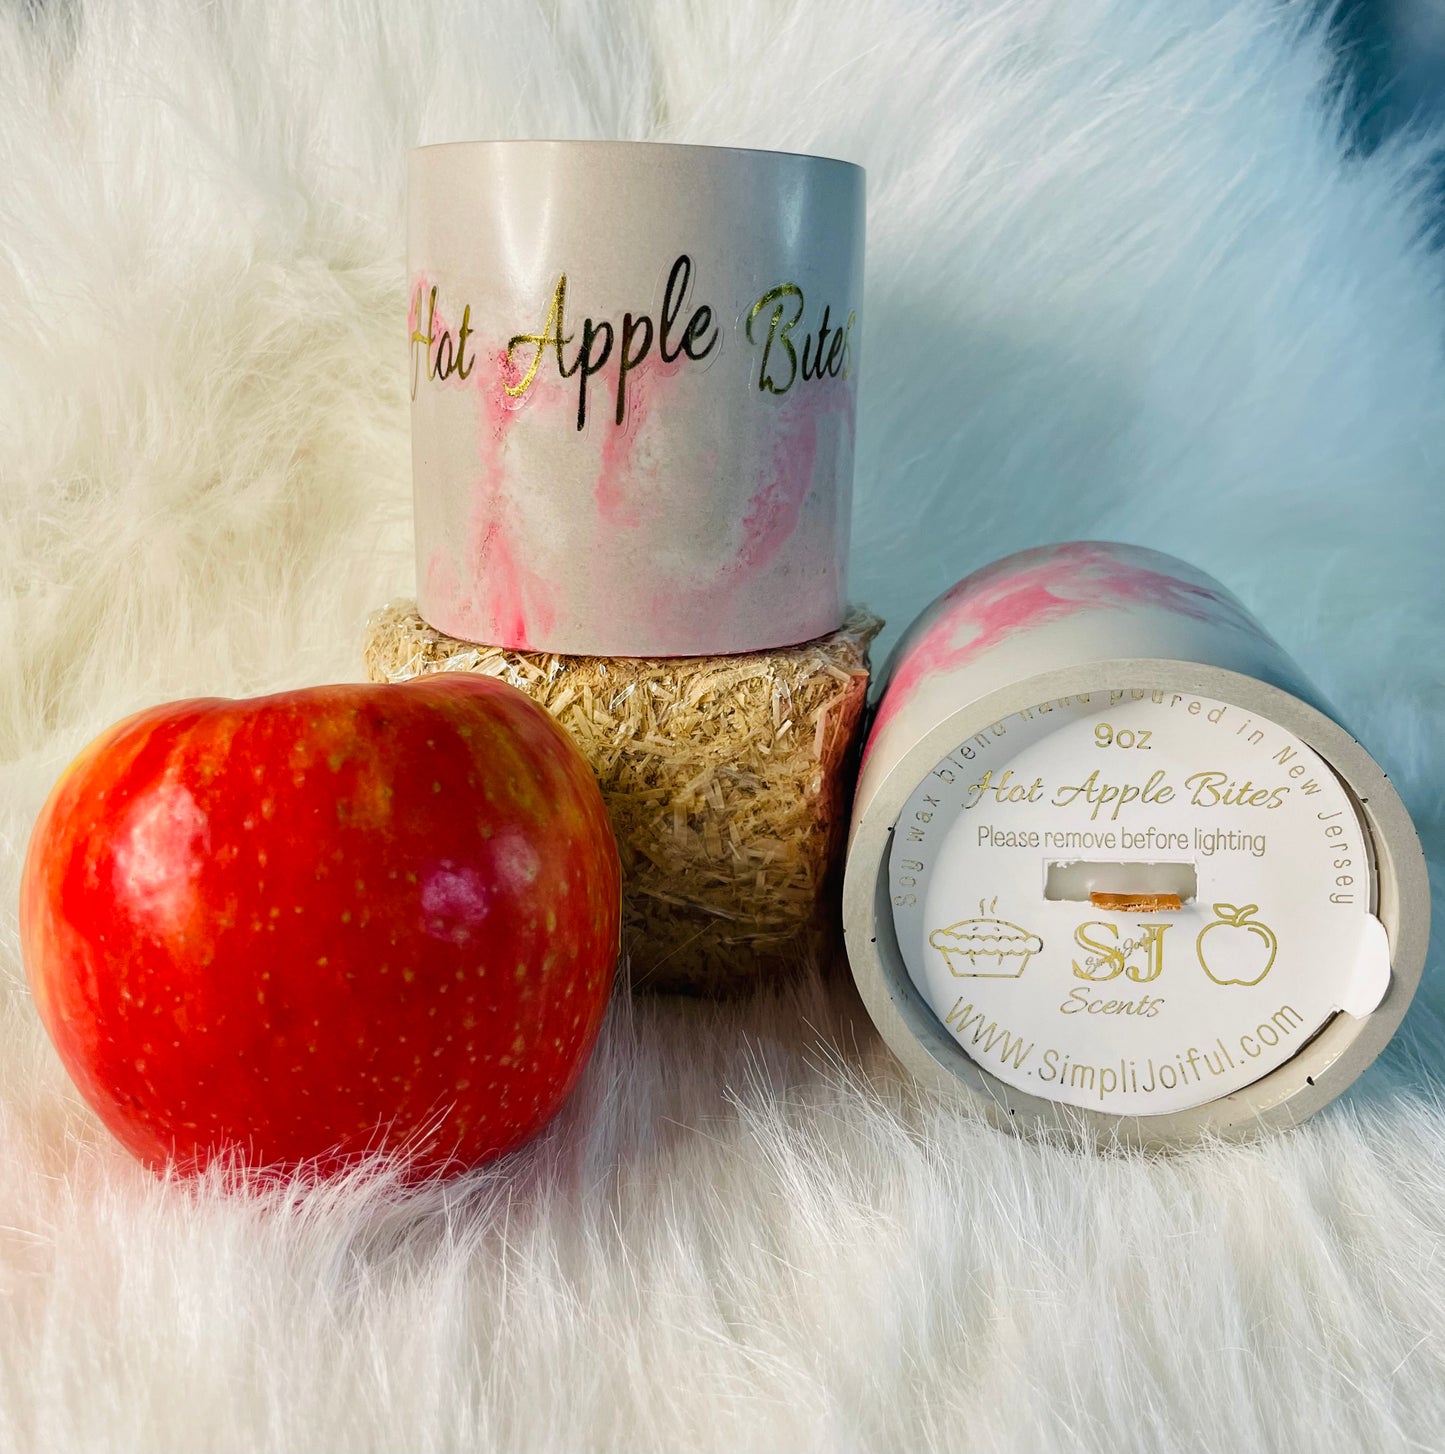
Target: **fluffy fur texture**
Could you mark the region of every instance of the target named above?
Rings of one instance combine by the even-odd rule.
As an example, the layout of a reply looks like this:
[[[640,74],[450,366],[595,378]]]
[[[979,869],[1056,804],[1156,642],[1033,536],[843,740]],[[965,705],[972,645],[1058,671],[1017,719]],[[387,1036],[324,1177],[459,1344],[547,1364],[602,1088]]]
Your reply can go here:
[[[843,987],[816,980],[750,1005],[620,1001],[581,1090],[547,1136],[503,1167],[450,1187],[409,1193],[376,1178],[249,1198],[159,1182],[127,1162],[73,1095],[37,1025],[19,966],[13,904],[28,826],[65,758],[113,717],[160,699],[356,677],[364,612],[411,587],[401,205],[405,147],[424,140],[512,134],[645,137],[832,151],[870,168],[870,238],[853,592],[900,626],[931,595],[992,555],[1070,534],[1117,536],[1183,552],[1247,597],[1394,772],[1437,861],[1445,838],[1440,568],[1445,410],[1440,261],[1417,244],[1416,155],[1397,148],[1349,160],[1330,112],[1326,42],[1265,0],[829,0],[460,2],[98,3],[12,8],[0,22],[0,1430],[4,1450],[621,1449],[1337,1450],[1435,1448],[1445,1422],[1445,1113],[1439,1103],[1443,995],[1430,976],[1401,1036],[1353,1094],[1304,1130],[1263,1145],[1152,1161],[1013,1142],[905,1082]]]

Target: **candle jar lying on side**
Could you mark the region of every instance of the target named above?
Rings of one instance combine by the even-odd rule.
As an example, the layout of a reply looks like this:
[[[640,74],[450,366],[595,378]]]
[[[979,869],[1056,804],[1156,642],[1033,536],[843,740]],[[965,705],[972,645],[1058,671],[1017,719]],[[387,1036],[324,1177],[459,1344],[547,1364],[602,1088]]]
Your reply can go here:
[[[965,1087],[993,1122],[1018,1129],[1066,1128],[1105,1143],[1171,1148],[1211,1137],[1241,1138],[1299,1122],[1338,1095],[1365,1070],[1399,1025],[1422,973],[1430,903],[1423,855],[1408,814],[1389,780],[1246,609],[1216,581],[1176,559],[1135,547],[1079,541],[1015,554],[970,576],[925,610],[894,651],[867,744],[853,816],[844,895],[846,952],[868,1011],[893,1051],[924,1080]]]
[[[868,683],[868,646],[882,623],[855,610],[838,631],[802,645],[778,650],[716,657],[649,659],[569,656],[472,645],[431,628],[406,600],[375,613],[368,624],[364,652],[371,679],[395,681],[430,672],[461,669],[500,677],[546,707],[579,743],[595,769],[619,844],[624,872],[624,939],[634,987],[710,994],[733,993],[785,975],[836,946],[837,905],[848,811]]]

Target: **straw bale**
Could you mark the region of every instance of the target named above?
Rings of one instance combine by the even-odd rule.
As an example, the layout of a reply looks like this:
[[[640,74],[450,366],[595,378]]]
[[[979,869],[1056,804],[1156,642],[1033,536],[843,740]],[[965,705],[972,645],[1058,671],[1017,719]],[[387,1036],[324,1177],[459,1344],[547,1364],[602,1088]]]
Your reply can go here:
[[[748,655],[654,659],[563,656],[482,646],[451,638],[425,624],[411,601],[398,601],[372,614],[367,626],[363,654],[372,680],[395,681],[444,670],[476,671],[503,679],[546,707],[579,744],[596,771],[618,840],[624,869],[624,929],[635,987],[711,994],[735,992],[833,948],[845,834],[868,683],[868,646],[882,623],[857,609],[836,633],[804,645]]]

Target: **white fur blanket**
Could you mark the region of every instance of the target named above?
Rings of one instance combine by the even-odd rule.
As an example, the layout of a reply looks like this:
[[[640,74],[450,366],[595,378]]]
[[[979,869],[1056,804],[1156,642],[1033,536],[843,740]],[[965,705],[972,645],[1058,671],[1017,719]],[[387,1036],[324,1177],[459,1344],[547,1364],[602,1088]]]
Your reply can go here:
[[[439,1193],[344,1183],[260,1202],[153,1180],[113,1145],[70,1090],[36,1022],[19,965],[14,909],[20,852],[44,794],[68,756],[113,717],[157,700],[355,677],[364,613],[412,585],[401,212],[404,148],[418,141],[497,134],[642,136],[832,152],[867,164],[871,223],[853,593],[900,625],[935,592],[992,555],[1078,533],[1143,541],[1189,556],[1239,590],[1320,682],[1399,781],[1437,863],[1445,843],[1442,264],[1417,242],[1414,152],[1348,157],[1329,107],[1329,53],[1295,7],[1258,0],[726,0],[470,0],[84,4],[12,5],[0,19],[0,1449],[9,1450],[613,1450],[1347,1451],[1439,1448],[1445,1423],[1445,1034],[1437,961],[1399,1039],[1351,1095],[1302,1131],[1257,1146],[1158,1160],[1092,1157],[1007,1139],[908,1084],[845,992],[810,983],[761,1004],[618,1003],[595,1062],[560,1123],[514,1162]]]

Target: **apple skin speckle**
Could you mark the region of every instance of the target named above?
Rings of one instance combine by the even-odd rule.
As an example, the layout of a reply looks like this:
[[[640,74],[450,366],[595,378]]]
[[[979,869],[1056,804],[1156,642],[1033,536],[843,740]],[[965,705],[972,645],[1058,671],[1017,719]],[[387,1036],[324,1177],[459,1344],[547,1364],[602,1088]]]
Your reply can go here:
[[[73,1081],[110,1131],[148,1166],[198,1173],[218,1157],[243,1168],[337,1170],[378,1151],[401,1153],[412,1176],[473,1167],[522,1143],[556,1114],[591,1052],[612,986],[620,931],[620,862],[599,792],[584,757],[551,718],[520,692],[491,678],[446,673],[400,684],[315,687],[251,700],[198,699],[154,708],[118,723],[84,749],[57,783],[35,826],[21,881],[21,946],[37,1010]],[[472,1070],[479,1061],[500,1069],[484,1086]],[[444,996],[459,980],[470,986],[464,1005]]]

